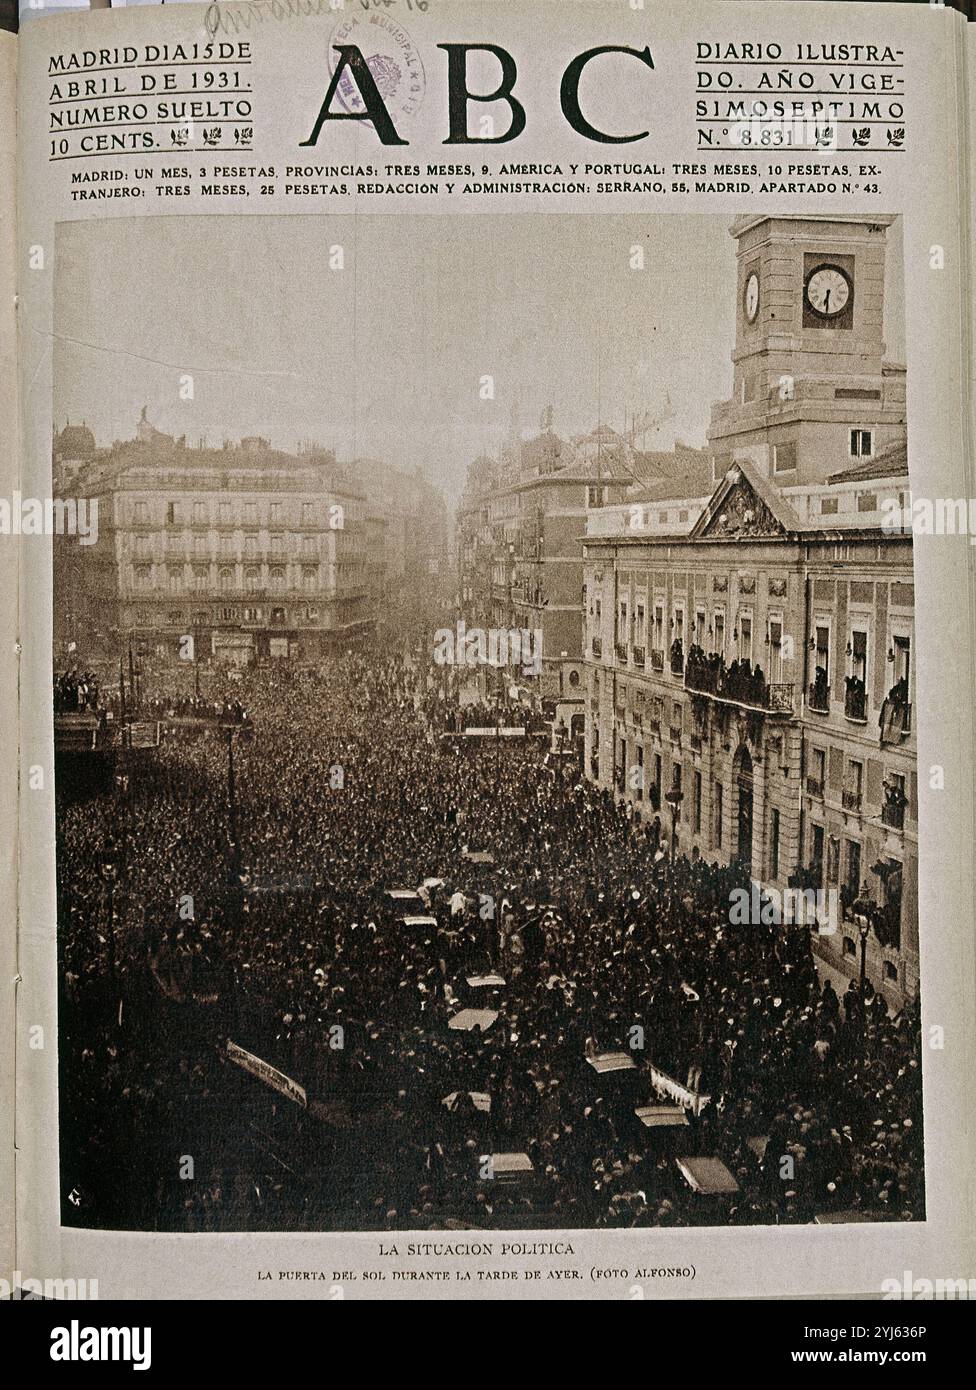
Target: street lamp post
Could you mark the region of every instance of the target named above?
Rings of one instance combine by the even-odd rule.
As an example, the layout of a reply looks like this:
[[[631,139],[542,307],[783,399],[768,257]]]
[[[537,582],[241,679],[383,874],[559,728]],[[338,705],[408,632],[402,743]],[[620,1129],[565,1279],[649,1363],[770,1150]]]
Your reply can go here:
[[[861,1017],[861,1038],[862,1060],[866,1051],[867,1034],[865,989],[866,985],[866,956],[868,939],[874,905],[870,897],[869,885],[864,883],[858,896],[851,908],[853,918],[858,928],[860,947],[860,960],[859,993]]]
[[[683,793],[676,780],[665,796],[665,800],[669,808],[671,816],[671,837],[669,861],[670,895],[669,918],[673,928],[675,913],[675,874],[677,825]]]
[[[672,871],[675,862],[677,825],[681,804],[683,800],[683,793],[676,781],[666,794],[664,799],[668,805],[671,817],[671,831],[670,860]]]

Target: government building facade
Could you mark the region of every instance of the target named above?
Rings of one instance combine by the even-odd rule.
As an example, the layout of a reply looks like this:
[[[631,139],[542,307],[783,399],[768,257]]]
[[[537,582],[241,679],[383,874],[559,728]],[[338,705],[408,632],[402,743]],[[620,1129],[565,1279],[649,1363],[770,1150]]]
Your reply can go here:
[[[887,525],[892,509],[910,506],[905,417],[905,368],[886,359],[883,332],[888,228],[892,218],[748,217],[733,223],[738,265],[732,398],[713,407],[708,441],[713,477],[711,489],[606,507],[589,515],[584,546],[585,772],[677,840],[678,851],[725,863],[737,860],[765,887],[821,889],[829,906],[813,941],[820,956],[846,975],[858,974],[863,950],[868,977],[895,1004],[918,990],[917,779],[914,709],[914,602],[912,537]]]

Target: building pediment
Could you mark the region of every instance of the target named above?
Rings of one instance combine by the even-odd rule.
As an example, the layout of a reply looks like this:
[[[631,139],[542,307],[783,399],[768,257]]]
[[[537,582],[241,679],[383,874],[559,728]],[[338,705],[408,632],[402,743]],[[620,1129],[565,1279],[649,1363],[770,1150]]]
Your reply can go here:
[[[724,476],[692,532],[692,538],[731,539],[759,538],[764,539],[783,537],[799,528],[799,521],[792,509],[771,485],[761,478],[746,464],[736,463]]]

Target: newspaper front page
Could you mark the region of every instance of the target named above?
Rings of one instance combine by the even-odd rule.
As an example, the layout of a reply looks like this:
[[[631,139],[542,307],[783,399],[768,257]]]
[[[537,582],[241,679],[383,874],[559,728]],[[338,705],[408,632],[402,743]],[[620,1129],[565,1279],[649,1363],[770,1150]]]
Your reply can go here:
[[[18,55],[20,465],[8,515],[19,546],[19,769],[18,829],[16,1266],[24,1279],[72,1281],[104,1298],[623,1298],[879,1296],[971,1275],[973,972],[971,307],[966,293],[968,56],[962,18],[938,7],[439,0],[261,0],[61,15],[24,25]]]

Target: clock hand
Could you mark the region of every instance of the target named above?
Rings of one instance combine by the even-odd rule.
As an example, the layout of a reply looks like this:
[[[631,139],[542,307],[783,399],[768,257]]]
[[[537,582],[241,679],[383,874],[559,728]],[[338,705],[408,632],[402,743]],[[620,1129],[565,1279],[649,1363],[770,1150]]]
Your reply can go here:
[[[829,313],[829,301],[831,292],[829,288],[824,292],[824,311]]]

